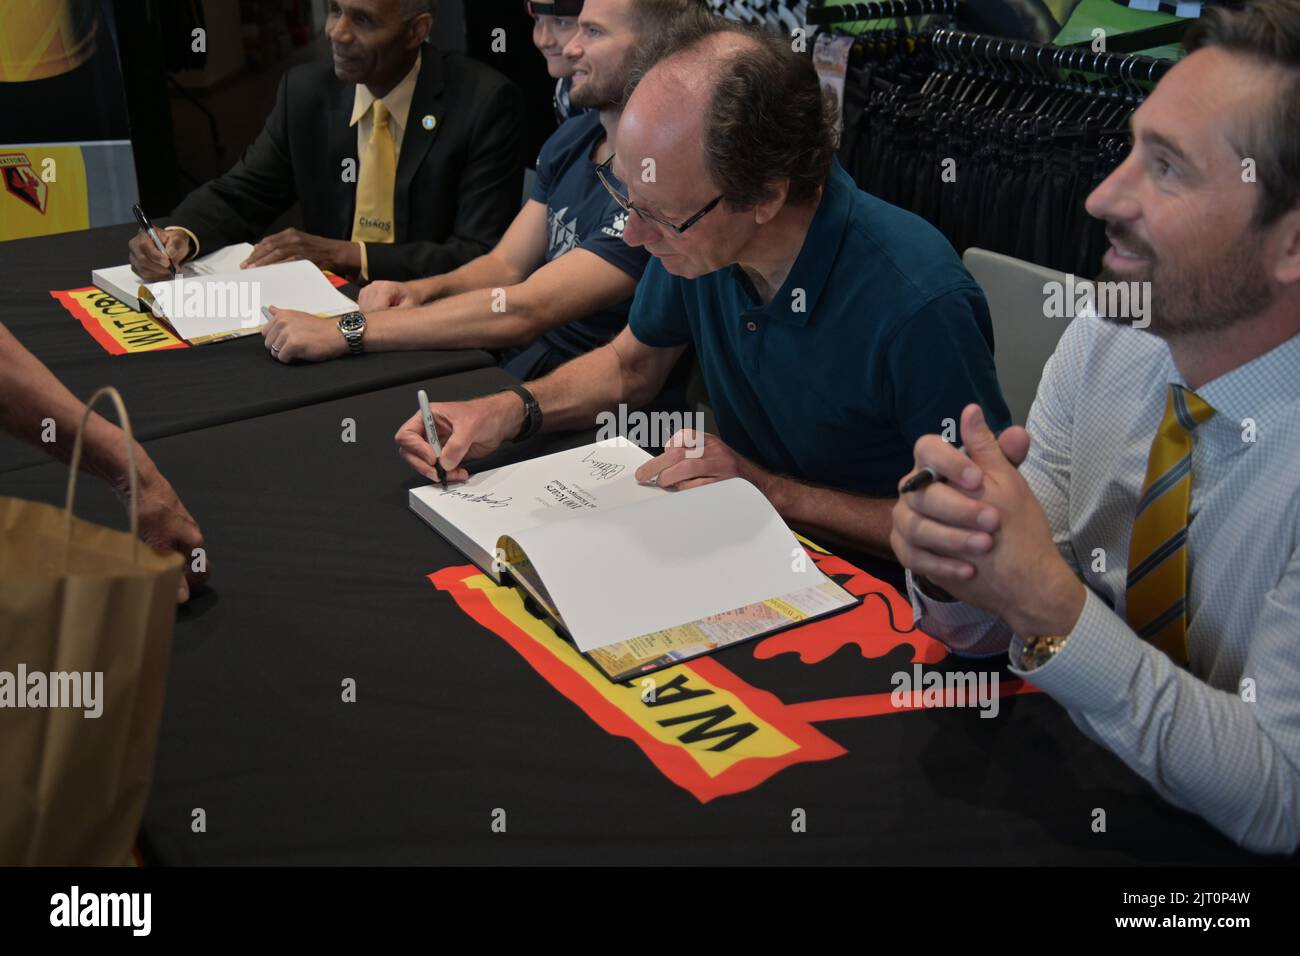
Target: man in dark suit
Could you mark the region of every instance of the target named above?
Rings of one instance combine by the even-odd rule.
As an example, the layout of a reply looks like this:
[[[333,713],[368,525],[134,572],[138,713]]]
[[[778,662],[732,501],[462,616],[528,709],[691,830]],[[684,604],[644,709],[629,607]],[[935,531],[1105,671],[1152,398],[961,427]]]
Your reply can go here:
[[[261,134],[230,171],[192,192],[174,211],[163,237],[166,259],[144,232],[129,241],[131,265],[146,279],[167,278],[171,265],[240,241],[258,241],[244,267],[303,258],[353,280],[407,279],[450,271],[492,249],[518,210],[522,187],[522,102],[518,89],[493,70],[462,55],[439,51],[425,43],[433,23],[436,0],[330,0],[325,30],[332,49],[332,63],[299,65],[284,74],[274,107]],[[288,229],[262,238],[269,225],[296,201],[301,205],[303,229]]]

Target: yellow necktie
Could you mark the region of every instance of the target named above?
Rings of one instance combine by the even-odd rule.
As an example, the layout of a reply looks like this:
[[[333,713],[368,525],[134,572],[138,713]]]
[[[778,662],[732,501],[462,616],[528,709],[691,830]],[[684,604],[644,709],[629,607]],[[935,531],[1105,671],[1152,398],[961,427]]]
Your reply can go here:
[[[1186,545],[1191,483],[1191,454],[1194,429],[1213,415],[1215,410],[1191,391],[1171,383],[1163,419],[1151,446],[1145,482],[1136,510],[1128,562],[1126,619],[1138,636],[1156,645],[1182,666],[1187,664],[1186,625],[1187,566]]]
[[[362,158],[356,196],[356,210],[351,239],[355,241],[390,243],[394,241],[393,207],[396,165],[396,152],[394,140],[388,123],[389,111],[382,101],[376,99],[372,104],[372,127],[371,134]]]

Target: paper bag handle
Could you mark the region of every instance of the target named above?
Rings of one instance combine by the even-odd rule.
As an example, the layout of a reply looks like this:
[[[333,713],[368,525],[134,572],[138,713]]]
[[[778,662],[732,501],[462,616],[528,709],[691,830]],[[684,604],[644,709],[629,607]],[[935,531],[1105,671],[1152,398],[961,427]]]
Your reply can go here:
[[[63,549],[63,567],[66,574],[70,544],[74,501],[84,437],[89,417],[95,404],[106,395],[114,405],[121,428],[125,435],[127,448],[128,475],[130,494],[128,509],[131,535],[133,540],[132,563],[139,565],[139,505],[138,472],[134,452],[135,442],[129,416],[120,393],[113,386],[105,386],[97,390],[85,404],[74,445],[66,498]]]

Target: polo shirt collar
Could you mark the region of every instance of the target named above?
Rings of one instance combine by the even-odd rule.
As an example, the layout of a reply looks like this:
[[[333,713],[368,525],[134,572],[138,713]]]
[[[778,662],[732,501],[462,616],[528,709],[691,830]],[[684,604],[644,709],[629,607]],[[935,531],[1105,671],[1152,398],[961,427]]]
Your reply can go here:
[[[393,119],[401,129],[405,130],[417,80],[420,73],[422,62],[422,52],[418,52],[416,60],[408,74],[382,99]],[[354,103],[349,125],[354,127],[367,113],[376,99],[365,84],[356,84]]]
[[[799,327],[806,326],[816,309],[819,300],[839,257],[844,234],[852,208],[852,190],[856,188],[837,160],[833,160],[820,200],[796,260],[780,290],[760,311],[771,320]],[[802,290],[802,311],[794,310],[795,290]],[[733,273],[743,273],[739,266],[732,264]]]

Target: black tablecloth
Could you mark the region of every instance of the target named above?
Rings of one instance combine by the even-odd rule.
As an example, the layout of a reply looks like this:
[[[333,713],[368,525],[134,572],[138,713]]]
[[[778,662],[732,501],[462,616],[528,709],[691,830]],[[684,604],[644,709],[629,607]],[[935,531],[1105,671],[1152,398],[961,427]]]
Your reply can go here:
[[[390,435],[414,409],[413,388],[396,388],[151,441],[148,449],[205,529],[213,568],[212,587],[179,612],[152,799],[145,820],[146,845],[162,862],[228,864],[569,863],[1237,863],[1254,861],[1197,818],[1170,807],[1115,758],[1079,734],[1059,706],[1039,693],[1007,697],[993,720],[972,709],[865,712],[862,695],[891,691],[891,674],[911,668],[915,637],[867,647],[816,640],[815,625],[788,632],[778,655],[767,642],[746,643],[706,659],[681,690],[703,691],[686,722],[657,727],[668,744],[655,748],[623,709],[602,705],[591,670],[556,665],[527,640],[510,643],[499,627],[483,625],[425,575],[469,563],[407,509],[406,490],[420,482],[396,457]],[[764,723],[767,743],[813,757],[768,774],[761,754],[725,767],[733,703]],[[59,502],[65,474],[60,465],[0,474],[0,492]],[[497,385],[504,375],[493,368],[439,379],[425,385],[436,400],[472,395]],[[122,526],[121,507],[101,483],[86,482],[81,514]],[[571,435],[510,450],[528,456],[583,440]],[[948,658],[924,666],[966,670],[990,665]],[[356,420],[356,443],[339,440],[344,416]],[[206,814],[206,833],[190,828],[198,808]],[[1097,808],[1106,811],[1106,832],[1092,830]],[[347,679],[355,681],[355,703],[342,700]]]
[[[146,440],[381,388],[491,365],[493,357],[481,350],[430,351],[374,354],[322,363],[286,366],[270,358],[259,335],[190,349],[110,356],[49,291],[89,286],[91,269],[124,263],[134,226],[114,226],[74,233],[0,243],[0,272],[4,277],[4,295],[0,302],[0,319],[21,343],[45,363],[74,394],[85,400],[99,386],[114,384],[124,396],[138,437]],[[0,472],[43,461],[42,452],[0,435]]]

